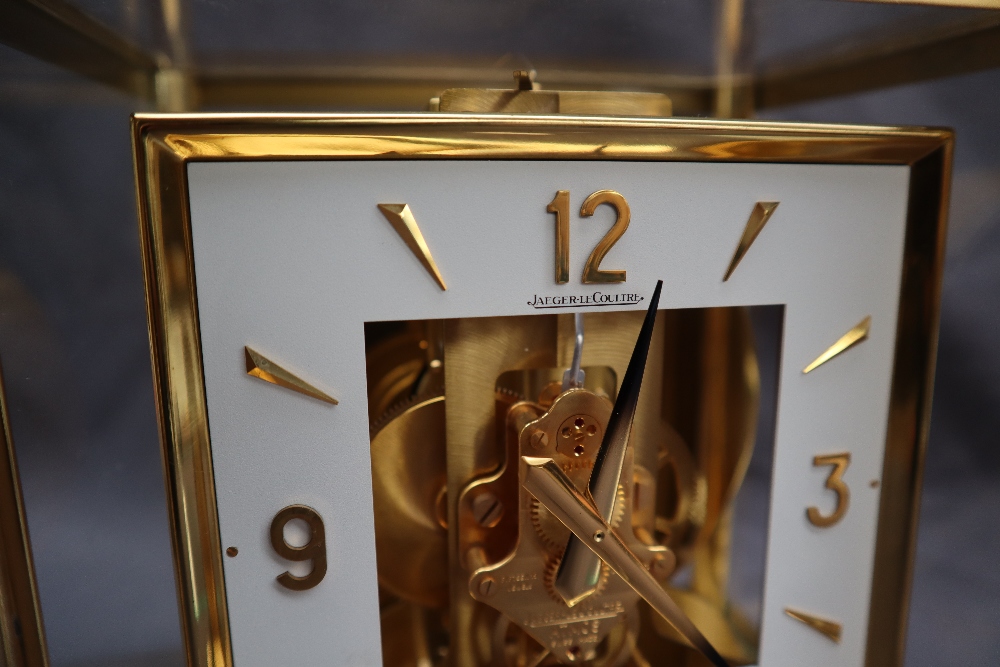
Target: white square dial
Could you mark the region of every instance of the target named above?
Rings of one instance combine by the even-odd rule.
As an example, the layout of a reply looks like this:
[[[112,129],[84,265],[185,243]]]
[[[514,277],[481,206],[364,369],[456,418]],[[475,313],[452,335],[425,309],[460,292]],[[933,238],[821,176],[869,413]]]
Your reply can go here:
[[[879,596],[904,596],[915,481],[899,481],[918,468],[933,344],[940,263],[939,237],[951,136],[941,132],[693,122],[432,116],[334,117],[309,119],[152,117],[136,120],[139,171],[149,187],[142,199],[153,333],[167,461],[171,466],[182,596],[192,665],[276,665],[383,665],[372,481],[370,372],[366,364],[366,323],[484,318],[645,311],[656,282],[662,279],[661,311],[778,304],[784,307],[763,605],[755,656],[761,667],[803,665],[861,667],[879,658],[872,632],[900,632],[905,605]],[[587,196],[611,190],[627,202],[627,226],[591,270],[624,272],[592,284],[587,259],[626,209],[607,200],[579,215]],[[441,530],[448,534],[450,605],[479,581],[456,559],[458,500],[451,496]],[[302,505],[320,517],[302,536],[271,524],[283,508]],[[559,643],[528,622],[524,631],[569,664],[582,643]],[[322,573],[316,550],[297,564],[273,540],[299,547],[313,537],[322,524]],[[165,164],[184,188],[170,190],[152,175]],[[567,191],[561,239],[556,232],[562,218],[548,205]]]

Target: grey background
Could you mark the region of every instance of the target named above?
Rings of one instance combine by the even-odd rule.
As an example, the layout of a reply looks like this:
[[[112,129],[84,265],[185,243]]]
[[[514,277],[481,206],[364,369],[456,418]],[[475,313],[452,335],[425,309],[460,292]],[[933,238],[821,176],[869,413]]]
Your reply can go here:
[[[141,105],[0,45],[0,343],[53,667],[183,664],[152,394],[127,116]],[[941,337],[907,647],[907,667],[1000,665],[1000,519],[1000,452],[994,436],[1000,423],[1000,305],[996,297],[1000,284],[1000,70],[764,112],[762,118],[809,121],[950,126],[958,135],[942,309]],[[448,1],[285,4],[258,0],[197,0],[188,4],[193,57],[208,62],[332,62],[358,56],[401,56],[416,52],[451,58],[494,58],[499,67],[559,59],[697,75],[712,73],[711,36],[715,7],[701,0],[612,2]],[[768,0],[752,4],[755,62],[762,63],[827,39],[848,40],[869,30],[882,31],[941,16],[940,10],[816,1]],[[86,10],[153,51],[167,48],[152,4],[89,0],[80,3]]]

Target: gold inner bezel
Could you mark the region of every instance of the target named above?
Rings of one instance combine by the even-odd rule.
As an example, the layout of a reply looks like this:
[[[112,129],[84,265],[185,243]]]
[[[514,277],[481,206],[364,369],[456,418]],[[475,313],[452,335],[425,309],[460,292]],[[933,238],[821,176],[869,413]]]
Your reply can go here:
[[[825,164],[908,165],[910,172],[903,268],[866,651],[866,667],[902,666],[921,479],[930,413],[953,143],[952,132],[942,129],[675,119],[447,114],[240,115],[236,114],[149,115],[132,117],[138,204],[154,382],[170,515],[182,628],[189,664],[193,667],[231,667],[232,661],[201,352],[190,223],[186,164],[191,161],[290,160],[397,160],[454,159],[664,161]]]

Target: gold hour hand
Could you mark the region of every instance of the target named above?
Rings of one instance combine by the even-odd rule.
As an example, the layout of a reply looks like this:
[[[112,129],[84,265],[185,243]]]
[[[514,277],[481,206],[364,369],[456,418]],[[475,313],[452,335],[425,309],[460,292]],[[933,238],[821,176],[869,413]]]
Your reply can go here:
[[[727,663],[659,584],[642,563],[599,515],[590,501],[578,491],[573,483],[551,458],[522,457],[524,487],[550,512],[571,531],[581,545],[585,545],[593,556],[602,560],[613,570],[716,667],[729,667]]]
[[[624,377],[596,459],[588,488],[599,513],[605,522],[611,522],[618,496],[618,489],[631,429],[638,401],[662,285],[661,279],[656,286]],[[571,608],[595,590],[600,577],[600,560],[588,549],[582,546],[575,536],[570,535],[554,583],[554,589]]]

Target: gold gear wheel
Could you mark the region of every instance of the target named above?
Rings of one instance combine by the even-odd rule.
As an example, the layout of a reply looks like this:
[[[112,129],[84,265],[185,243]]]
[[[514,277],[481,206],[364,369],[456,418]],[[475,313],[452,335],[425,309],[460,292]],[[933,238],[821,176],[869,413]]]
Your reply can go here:
[[[536,499],[532,498],[530,508],[531,521],[541,542],[546,546],[549,553],[561,558],[561,552],[570,536],[570,531],[542,505]],[[625,491],[623,486],[619,483],[618,494],[614,514],[610,523],[612,528],[617,528],[620,524],[624,515],[625,503]],[[582,462],[562,466],[565,472],[572,477],[572,471],[593,467],[591,461],[587,463]]]
[[[503,398],[512,399],[511,402],[512,403],[528,400],[521,393],[505,387],[496,387],[495,390],[497,398]]]
[[[373,438],[392,421],[407,411],[413,406],[425,401],[442,395],[441,393],[433,391],[407,395],[395,401],[385,411],[369,424],[370,437]]]
[[[530,506],[531,521],[541,541],[552,551],[559,552],[564,548],[569,535],[569,530],[533,497]],[[573,460],[565,457],[561,457],[560,467],[574,482],[578,486],[587,484],[593,465],[593,458]],[[580,473],[587,470],[586,475]]]

